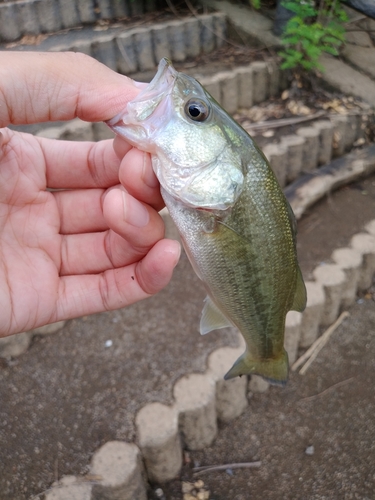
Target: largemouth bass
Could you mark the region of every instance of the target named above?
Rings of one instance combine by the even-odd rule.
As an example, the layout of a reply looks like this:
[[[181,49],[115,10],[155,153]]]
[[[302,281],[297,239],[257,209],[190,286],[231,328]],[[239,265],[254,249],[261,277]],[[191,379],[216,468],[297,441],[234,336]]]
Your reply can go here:
[[[289,310],[303,311],[306,301],[306,292],[296,254],[296,226],[293,213],[265,157],[251,138],[220,106],[194,78],[176,71],[167,59],[163,59],[154,78],[127,107],[124,111],[107,123],[113,130],[133,145],[151,154],[153,168],[161,186],[161,193],[171,216],[177,227],[187,254],[196,273],[203,282],[208,294],[203,309],[200,325],[201,335],[233,324],[239,329],[246,342],[246,350],[224,377],[227,379],[246,374],[257,374],[274,384],[284,385],[288,376],[288,358],[284,346],[285,317]]]

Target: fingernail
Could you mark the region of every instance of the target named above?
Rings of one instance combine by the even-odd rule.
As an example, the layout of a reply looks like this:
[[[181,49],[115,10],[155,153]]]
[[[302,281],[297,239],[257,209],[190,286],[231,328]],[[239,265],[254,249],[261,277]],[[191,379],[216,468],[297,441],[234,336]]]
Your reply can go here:
[[[169,251],[174,257],[175,258],[175,262],[174,267],[176,266],[179,261],[181,253],[181,247],[180,243],[172,239]]]
[[[148,211],[143,204],[128,194],[122,191],[123,204],[124,216],[124,220],[128,223],[134,226],[138,227],[142,227],[146,226],[149,222],[150,217]]]
[[[150,158],[150,156],[146,153],[144,153],[143,156],[142,181],[143,180],[146,185],[151,188],[154,188],[158,187],[159,183],[157,178],[152,169]]]

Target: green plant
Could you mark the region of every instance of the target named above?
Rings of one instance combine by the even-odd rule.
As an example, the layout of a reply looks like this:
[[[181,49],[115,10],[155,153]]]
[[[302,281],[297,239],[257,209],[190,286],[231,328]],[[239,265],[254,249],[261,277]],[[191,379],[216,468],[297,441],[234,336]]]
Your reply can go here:
[[[347,17],[340,0],[290,0],[283,2],[283,6],[296,14],[288,22],[282,37],[282,42],[285,46],[285,50],[279,53],[284,60],[280,68],[311,71],[316,70],[323,70],[322,66],[318,62],[320,55],[324,52],[334,55],[338,55],[338,50],[345,40],[345,32],[344,23],[347,19]]]

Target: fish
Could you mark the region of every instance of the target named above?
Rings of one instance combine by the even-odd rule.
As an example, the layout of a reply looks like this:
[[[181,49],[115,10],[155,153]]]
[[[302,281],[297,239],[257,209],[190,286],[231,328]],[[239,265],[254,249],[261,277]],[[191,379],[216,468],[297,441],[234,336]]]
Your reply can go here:
[[[225,379],[251,374],[259,375],[272,384],[284,386],[288,378],[289,363],[284,344],[285,319],[288,310],[303,311],[306,304],[306,290],[296,255],[296,222],[291,208],[266,158],[254,141],[247,133],[194,78],[176,70],[167,58],[160,61],[156,75],[148,85],[144,86],[136,98],[128,103],[126,109],[107,122],[111,129],[134,146],[150,154],[154,171],[160,183],[161,194],[181,237],[183,246],[195,272],[203,283],[207,293],[200,322],[200,331],[202,335],[214,330],[230,326],[237,327],[245,340],[246,349],[225,375]]]

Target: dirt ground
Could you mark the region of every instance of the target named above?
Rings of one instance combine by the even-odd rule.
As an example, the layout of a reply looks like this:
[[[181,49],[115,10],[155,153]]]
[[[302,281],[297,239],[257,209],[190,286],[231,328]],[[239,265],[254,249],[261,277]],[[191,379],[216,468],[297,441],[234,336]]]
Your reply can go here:
[[[231,341],[230,330],[200,337],[196,329],[204,293],[183,256],[171,285],[157,297],[124,310],[70,321],[61,332],[50,336],[35,338],[28,352],[16,360],[2,360],[0,368],[0,460],[2,467],[0,478],[0,500],[25,500],[45,490],[55,479],[67,474],[85,474],[92,452],[109,439],[134,439],[133,415],[145,402],[160,399],[170,401],[173,382],[183,373],[204,370],[206,355],[218,346]],[[286,389],[271,388],[267,393],[250,395],[250,405],[243,415],[223,428],[212,446],[202,452],[190,452],[191,463],[184,467],[182,479],[192,480],[191,466],[260,460],[262,464],[258,470],[237,470],[231,475],[224,472],[201,476],[211,493],[211,500],[290,499],[374,498],[375,484],[375,395],[373,385],[375,374],[375,309],[373,299],[363,299],[350,310],[351,316],[334,335],[330,342],[305,376],[293,374]],[[328,259],[332,250],[346,244],[375,214],[375,176],[342,189],[312,208],[299,224],[298,248],[301,265],[306,279],[317,264]],[[181,500],[181,480],[176,480],[163,488],[167,500]],[[308,402],[302,399],[318,394],[343,380],[348,382]],[[305,450],[310,445],[315,447],[313,456],[306,455]],[[105,348],[108,339],[113,341],[112,347]]]

